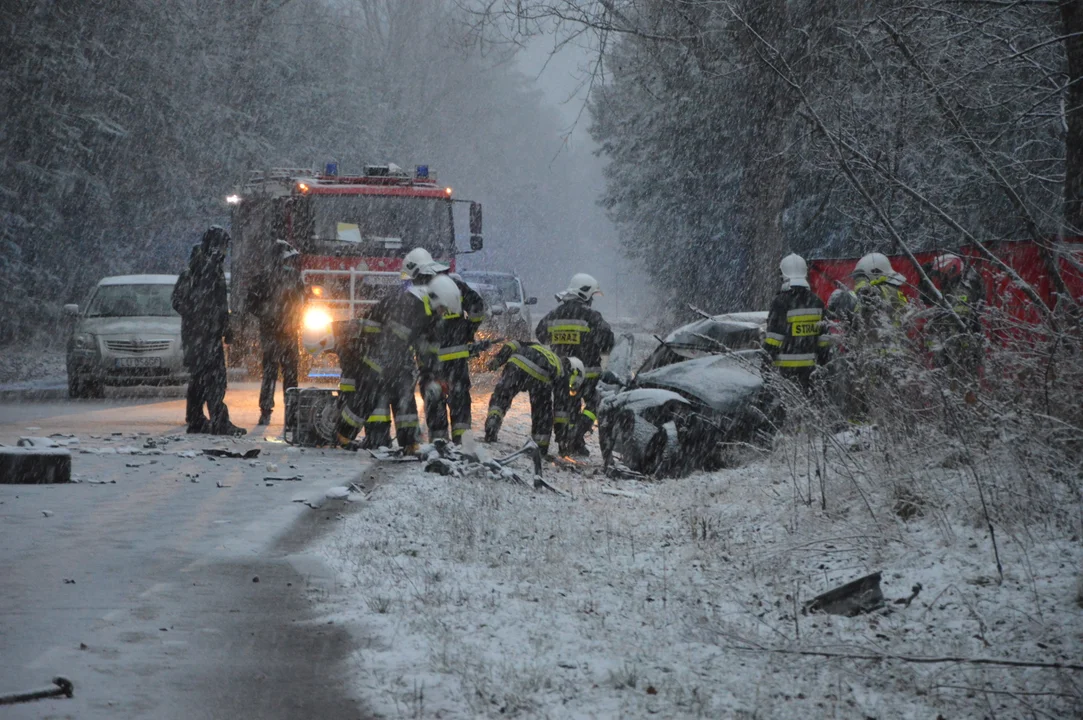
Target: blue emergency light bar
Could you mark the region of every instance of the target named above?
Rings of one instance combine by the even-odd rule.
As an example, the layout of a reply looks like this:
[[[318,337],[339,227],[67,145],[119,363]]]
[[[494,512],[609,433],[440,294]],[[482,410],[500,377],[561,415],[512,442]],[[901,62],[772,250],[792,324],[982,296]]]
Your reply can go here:
[[[325,175],[331,177],[337,176],[338,172],[338,167],[337,162],[327,162],[325,168]]]
[[[417,165],[416,168],[415,178],[418,180],[427,180],[429,177],[429,169],[428,165]]]

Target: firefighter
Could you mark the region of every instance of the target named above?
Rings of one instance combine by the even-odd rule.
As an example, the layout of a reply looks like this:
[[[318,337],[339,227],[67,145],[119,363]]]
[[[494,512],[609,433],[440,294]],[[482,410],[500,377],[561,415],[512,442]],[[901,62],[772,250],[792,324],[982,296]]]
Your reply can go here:
[[[782,288],[775,297],[769,311],[764,347],[781,376],[797,383],[807,395],[811,393],[813,370],[827,363],[829,343],[823,322],[825,309],[824,303],[811,291],[807,278],[807,265],[803,258],[794,253],[781,259]]]
[[[223,341],[228,345],[232,339],[229,323],[228,295],[223,265],[230,238],[224,229],[216,225],[205,231],[200,243],[193,247],[188,266],[180,275],[174,288],[171,303],[181,317],[181,334],[184,364],[190,375],[187,392],[186,415],[187,432],[238,436],[246,434],[245,430],[231,423],[224,399],[227,383]],[[209,418],[202,411],[205,403]]]
[[[543,454],[547,454],[554,425],[554,404],[566,405],[565,396],[580,391],[585,379],[584,364],[577,358],[568,356],[560,357],[543,345],[509,341],[487,365],[490,370],[504,369],[491,396],[485,426],[484,442],[496,442],[503,419],[515,396],[524,390],[529,395],[531,407],[531,437]]]
[[[280,369],[285,389],[297,387],[299,358],[298,335],[304,306],[305,288],[298,264],[300,254],[286,240],[276,240],[274,263],[267,273],[260,277],[249,292],[246,305],[258,317],[263,375],[259,399],[260,414],[258,425],[268,425],[274,405],[274,391]],[[290,423],[290,413],[286,411],[286,422]]]
[[[928,276],[938,288],[943,298],[944,306],[940,308],[939,303],[930,303],[941,310],[928,321],[926,328],[929,345],[937,366],[946,368],[952,378],[972,379],[978,374],[983,351],[981,312],[985,298],[985,289],[979,272],[955,254],[943,253],[925,266]]]
[[[556,436],[561,454],[582,457],[589,455],[585,442],[585,436],[592,428],[597,419],[599,380],[601,376],[603,357],[608,355],[614,344],[614,332],[599,312],[591,307],[594,296],[602,294],[594,277],[580,272],[572,277],[568,288],[556,296],[560,305],[540,321],[536,329],[536,337],[551,348],[558,357],[576,357],[585,364],[585,375],[581,390],[575,394],[563,394],[556,408],[555,422]]]
[[[365,422],[378,407],[382,398],[387,399],[395,410],[396,435],[400,447],[406,454],[417,452],[419,424],[414,399],[416,379],[412,353],[422,337],[429,333],[439,312],[461,312],[461,297],[453,281],[448,278],[436,278],[425,288],[416,286],[390,294],[379,302],[368,316],[357,321],[356,335],[350,339],[356,350],[339,355],[343,365],[340,390],[344,398],[341,416],[336,430],[339,443],[344,446],[350,445]]]
[[[385,388],[385,392],[377,401],[374,409],[364,423],[364,439],[359,446],[363,448],[373,448],[391,445],[392,418],[396,419],[397,425],[404,422],[408,425],[415,422],[414,416],[418,415],[415,399],[412,392],[407,399],[401,390]],[[405,287],[418,283],[413,282],[422,267],[430,266],[435,262],[428,250],[419,247],[410,251],[403,259],[402,279]],[[429,331],[418,337],[417,344],[421,346],[422,352],[417,353],[417,363],[422,369],[422,388],[424,388],[426,376],[424,368],[435,361],[427,352],[434,342],[431,334],[435,332],[435,325],[430,325]],[[397,398],[400,402],[397,407],[392,400]]]
[[[434,261],[419,268],[413,281],[426,286],[436,277],[448,277],[454,281],[462,296],[462,308],[460,313],[445,312],[439,322],[435,324],[431,347],[422,356],[420,385],[424,402],[426,423],[430,439],[448,438],[449,425],[448,416],[450,410],[450,425],[451,437],[455,443],[460,444],[464,435],[472,427],[471,408],[471,381],[469,369],[469,360],[476,331],[485,316],[485,303],[481,296],[465,282],[450,273],[449,265]]]
[[[888,257],[880,253],[870,253],[859,259],[852,274],[855,282],[854,291],[858,298],[859,311],[867,316],[872,312],[884,313],[888,322],[896,326],[900,324],[902,315],[909,302],[900,289],[904,277],[895,271]]]

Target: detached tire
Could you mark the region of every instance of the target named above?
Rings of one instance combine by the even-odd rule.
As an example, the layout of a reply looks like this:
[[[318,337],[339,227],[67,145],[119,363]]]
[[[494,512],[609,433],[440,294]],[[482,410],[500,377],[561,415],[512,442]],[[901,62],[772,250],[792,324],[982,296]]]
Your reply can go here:
[[[96,381],[90,378],[69,372],[68,377],[68,392],[69,398],[75,399],[96,398],[100,398],[104,397],[104,387],[100,381]]]
[[[71,455],[68,450],[59,448],[11,447],[0,447],[0,484],[40,484],[67,483],[71,481]]]

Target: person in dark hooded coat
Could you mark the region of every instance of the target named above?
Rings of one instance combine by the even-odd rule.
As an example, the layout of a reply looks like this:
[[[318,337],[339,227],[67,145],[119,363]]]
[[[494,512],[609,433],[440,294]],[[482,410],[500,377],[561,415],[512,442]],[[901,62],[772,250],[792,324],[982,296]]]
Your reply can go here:
[[[227,289],[224,271],[225,254],[230,240],[229,235],[222,227],[214,225],[205,232],[200,243],[192,248],[188,266],[179,277],[172,295],[172,306],[181,315],[181,334],[184,364],[190,375],[187,392],[186,424],[188,433],[207,433],[223,435],[242,435],[247,432],[230,422],[228,410],[224,401],[227,383],[223,340],[227,344],[231,342]],[[205,404],[210,418],[202,412]]]

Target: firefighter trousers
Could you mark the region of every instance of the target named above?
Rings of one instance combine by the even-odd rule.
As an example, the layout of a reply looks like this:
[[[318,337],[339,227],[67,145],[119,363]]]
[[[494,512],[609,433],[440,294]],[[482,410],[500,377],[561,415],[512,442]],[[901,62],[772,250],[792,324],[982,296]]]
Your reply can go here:
[[[555,427],[556,440],[562,447],[569,447],[582,443],[587,433],[591,431],[597,419],[597,411],[600,398],[598,391],[599,379],[589,378],[584,381],[576,395],[568,393],[556,398]]]
[[[419,417],[414,390],[415,384],[412,374],[403,373],[380,386],[381,390],[364,424],[365,436],[363,446],[367,448],[386,447],[391,445],[391,429],[393,420],[399,446],[404,448],[418,442],[420,434]]]
[[[437,438],[449,439],[449,411],[451,438],[457,443],[461,443],[464,433],[472,427],[471,389],[472,385],[469,370],[469,358],[441,361],[432,372],[423,373],[421,381],[426,422],[430,441]]]
[[[495,440],[503,419],[515,396],[524,391],[528,393],[531,405],[531,437],[543,452],[547,454],[553,427],[553,389],[551,383],[542,381],[530,376],[516,365],[507,364],[491,396],[486,423],[486,440]]]
[[[203,362],[189,368],[190,376],[187,387],[186,406],[186,423],[190,429],[217,433],[226,431],[230,425],[229,413],[224,401],[227,384],[224,350],[219,342],[216,348],[213,344]],[[203,413],[205,403],[209,417],[209,425]]]
[[[271,412],[274,407],[274,392],[280,370],[283,381],[283,390],[298,386],[299,349],[295,339],[279,337],[261,337],[262,361],[262,380],[259,399],[260,412]]]

